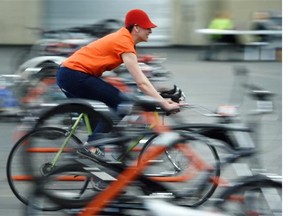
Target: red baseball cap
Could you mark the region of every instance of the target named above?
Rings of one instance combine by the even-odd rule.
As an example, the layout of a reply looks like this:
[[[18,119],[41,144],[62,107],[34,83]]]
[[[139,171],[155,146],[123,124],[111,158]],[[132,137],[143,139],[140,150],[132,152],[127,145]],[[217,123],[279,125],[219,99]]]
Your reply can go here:
[[[125,19],[125,25],[126,27],[130,26],[134,24],[138,25],[142,28],[153,28],[157,27],[150,19],[147,14],[147,13],[142,10],[138,9],[134,9],[127,12]]]

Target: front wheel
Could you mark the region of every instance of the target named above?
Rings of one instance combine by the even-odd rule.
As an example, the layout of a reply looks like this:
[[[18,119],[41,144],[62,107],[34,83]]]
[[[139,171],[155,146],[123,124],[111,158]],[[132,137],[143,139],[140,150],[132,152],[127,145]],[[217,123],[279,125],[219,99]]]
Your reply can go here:
[[[166,149],[164,153],[153,161],[149,161],[149,166],[144,171],[144,175],[162,183],[173,193],[178,194],[186,194],[182,196],[184,199],[179,198],[179,204],[191,206],[199,206],[209,199],[217,188],[217,183],[212,181],[206,181],[204,176],[202,174],[206,172],[207,165],[213,169],[212,174],[215,178],[219,178],[220,174],[219,157],[215,148],[212,146],[201,140],[185,137],[183,141]],[[153,136],[145,144],[139,156],[138,165],[146,161],[145,154],[155,144],[157,136]],[[197,161],[193,160],[193,155],[198,157],[201,159]],[[196,189],[201,185],[201,191]],[[189,156],[189,153],[194,154]],[[199,166],[201,162],[203,164]]]

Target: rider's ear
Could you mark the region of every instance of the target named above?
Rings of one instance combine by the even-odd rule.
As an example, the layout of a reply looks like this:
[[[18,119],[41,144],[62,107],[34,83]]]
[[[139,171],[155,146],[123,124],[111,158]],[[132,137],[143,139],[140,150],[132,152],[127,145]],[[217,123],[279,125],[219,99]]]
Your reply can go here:
[[[135,31],[138,32],[139,32],[139,29],[137,25],[133,26],[135,27]]]

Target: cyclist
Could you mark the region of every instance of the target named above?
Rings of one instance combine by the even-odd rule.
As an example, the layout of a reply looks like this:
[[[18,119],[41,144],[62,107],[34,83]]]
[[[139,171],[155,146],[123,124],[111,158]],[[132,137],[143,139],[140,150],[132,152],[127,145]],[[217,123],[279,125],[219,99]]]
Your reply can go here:
[[[114,32],[94,41],[78,50],[64,61],[59,68],[57,72],[57,83],[68,98],[80,98],[100,101],[104,103],[110,108],[116,111],[119,104],[127,100],[127,97],[115,87],[101,79],[101,75],[106,71],[110,71],[124,63],[136,83],[138,88],[146,95],[153,97],[159,101],[164,110],[179,110],[179,104],[163,98],[158,92],[141,70],[138,64],[135,45],[141,42],[147,42],[153,28],[157,27],[150,19],[145,11],[138,9],[134,9],[127,12],[125,19],[125,26],[121,27],[118,31]],[[83,156],[95,157],[104,156],[104,153],[98,148],[80,150],[80,154],[86,154]],[[99,123],[95,129],[92,136],[89,136],[87,142],[90,143],[96,139],[96,134],[100,132],[108,132],[104,125]]]

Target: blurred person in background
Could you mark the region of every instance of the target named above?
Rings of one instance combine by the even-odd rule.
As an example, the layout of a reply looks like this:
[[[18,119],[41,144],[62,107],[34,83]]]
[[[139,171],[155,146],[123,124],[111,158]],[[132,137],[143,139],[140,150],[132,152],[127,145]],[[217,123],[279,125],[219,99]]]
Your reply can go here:
[[[236,58],[233,56],[237,55],[242,52],[241,51],[242,44],[240,39],[237,35],[233,34],[224,34],[217,33],[209,35],[209,42],[210,44],[209,49],[206,50],[204,54],[204,59],[206,60],[210,60],[214,58],[215,56],[219,55],[221,51],[225,50],[229,52],[229,57],[230,58]],[[224,11],[223,13],[222,11],[217,13],[215,17],[211,20],[208,26],[209,29],[214,30],[234,30],[235,28],[233,20],[231,18],[229,13]],[[230,53],[232,51],[234,53]]]
[[[231,30],[235,29],[234,23],[229,13],[227,12],[218,12],[216,16],[211,21],[208,27],[209,29],[222,30]],[[211,35],[210,39],[212,43],[226,43],[238,45],[240,44],[240,40],[239,39],[236,35],[230,34],[213,34],[215,35]]]
[[[275,28],[272,21],[270,19],[270,13],[265,11],[257,11],[255,12],[254,12],[252,21],[251,26],[251,30],[275,30]],[[257,42],[268,42],[271,40],[271,36],[263,34],[258,34],[260,35],[255,35],[254,40]]]
[[[141,70],[138,63],[135,45],[141,42],[147,42],[151,33],[153,28],[157,27],[150,19],[145,11],[138,9],[134,9],[127,12],[125,19],[125,26],[121,27],[118,31],[114,32],[94,41],[78,50],[64,61],[57,71],[57,83],[68,98],[78,98],[101,101],[116,112],[118,105],[128,100],[121,91],[115,87],[101,79],[102,74],[106,71],[110,71],[116,68],[121,64],[124,63],[136,84],[139,89],[146,95],[153,97],[159,101],[163,109],[170,111],[179,109],[179,104],[173,102],[162,97]],[[84,149],[79,150],[79,154],[88,157],[104,157],[103,149],[97,148]],[[103,124],[98,123],[92,135],[88,137],[87,144],[96,139],[98,133],[108,132]]]

